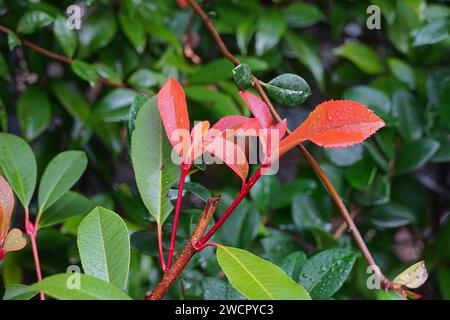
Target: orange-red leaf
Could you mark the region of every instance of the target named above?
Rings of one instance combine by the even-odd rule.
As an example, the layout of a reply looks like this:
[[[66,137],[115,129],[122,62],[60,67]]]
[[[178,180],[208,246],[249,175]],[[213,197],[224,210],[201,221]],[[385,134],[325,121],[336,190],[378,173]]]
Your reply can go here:
[[[270,112],[267,105],[260,98],[253,94],[249,92],[245,91],[240,91],[239,93],[243,99],[250,109],[252,113],[260,122],[263,128],[267,128],[272,127],[273,123]]]
[[[220,131],[224,131],[228,129],[235,129],[240,127],[245,123],[250,120],[250,118],[243,116],[235,115],[231,115],[233,116],[226,116],[222,118],[215,123],[212,128]]]
[[[206,145],[206,150],[221,160],[226,164],[244,181],[246,180],[248,173],[249,166],[245,155],[241,148],[234,143],[221,137],[217,136],[210,143]]]
[[[14,205],[14,197],[13,192],[10,186],[6,180],[0,175],[0,246],[2,245],[5,238],[9,229],[11,217],[13,211]]]
[[[362,142],[386,124],[371,110],[365,106],[353,101],[347,100],[332,101],[323,102],[313,111],[309,115],[305,122],[280,143],[280,155],[286,152],[302,141],[309,140],[321,146],[329,148],[338,148],[345,147]]]
[[[185,132],[189,132],[190,125],[185,95],[183,88],[178,81],[170,77],[158,93],[158,107],[165,130],[170,142],[174,147],[182,142],[182,138],[183,134],[176,130],[180,130]]]

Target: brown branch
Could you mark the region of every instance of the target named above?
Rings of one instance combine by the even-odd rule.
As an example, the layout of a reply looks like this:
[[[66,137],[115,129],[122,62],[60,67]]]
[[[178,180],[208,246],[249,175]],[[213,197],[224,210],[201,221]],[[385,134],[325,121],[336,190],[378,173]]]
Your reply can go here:
[[[376,274],[383,285],[387,288],[393,288],[397,287],[394,285],[381,273],[370,252],[345,205],[336,190],[327,176],[305,147],[301,143],[296,147],[303,155],[323,182],[333,200],[338,208],[341,215],[349,227],[349,231],[352,235],[354,239],[364,256],[370,266],[374,266],[376,270]],[[236,66],[240,64],[239,60],[229,52],[227,47],[218,32],[209,18],[202,8],[197,4],[195,0],[188,0],[188,1],[211,34],[224,56],[228,59]],[[253,75],[253,84],[263,100],[269,108],[273,118],[278,122],[283,121],[263,89],[260,80]],[[291,131],[288,128],[287,133],[291,135]]]
[[[59,54],[55,53],[37,45],[27,39],[21,35],[5,26],[0,24],[0,32],[7,34],[11,34],[15,36],[20,39],[23,44],[28,47],[45,56],[58,61],[66,64],[70,64],[74,61],[72,58]],[[127,84],[123,83],[118,83],[112,82],[101,76],[98,76],[98,82],[113,87],[128,88]]]
[[[193,256],[197,251],[195,250],[193,245],[203,236],[216,209],[220,199],[220,195],[212,198],[208,200],[196,226],[187,244],[172,267],[168,270],[152,292],[147,293],[146,300],[158,300],[162,299],[169,289],[181,274]]]
[[[341,238],[343,234],[348,228],[348,226],[346,222],[344,220],[338,227],[334,233],[333,236],[333,238],[337,240]],[[362,208],[360,207],[356,207],[351,210],[351,216],[353,220],[358,216]]]

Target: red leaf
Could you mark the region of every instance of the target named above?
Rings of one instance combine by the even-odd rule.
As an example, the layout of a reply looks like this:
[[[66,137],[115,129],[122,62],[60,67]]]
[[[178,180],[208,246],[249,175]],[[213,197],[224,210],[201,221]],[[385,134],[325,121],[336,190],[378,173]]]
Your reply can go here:
[[[226,164],[244,181],[246,180],[248,173],[249,166],[245,155],[241,148],[232,142],[223,138],[218,136],[213,139],[209,144],[207,144],[205,149],[220,159]]]
[[[309,140],[321,146],[329,148],[338,148],[345,147],[362,142],[386,124],[371,110],[364,106],[356,102],[348,100],[339,100],[335,101],[331,100],[321,104],[313,111],[309,115],[305,122],[280,143],[280,156],[303,141]]]
[[[194,127],[191,132],[191,137],[190,135],[191,140],[189,152],[186,156],[187,158],[183,161],[186,163],[192,163],[193,161],[204,153],[204,145],[203,140],[205,136],[208,132],[210,125],[209,121],[204,121],[197,123]]]
[[[252,113],[260,122],[263,128],[267,128],[272,127],[273,123],[271,115],[267,105],[258,97],[250,92],[244,91],[240,91],[239,93],[243,99],[250,109]]]
[[[9,229],[11,217],[14,206],[14,197],[13,192],[10,186],[6,180],[0,175],[0,247],[2,246],[6,236]]]
[[[188,5],[189,4],[187,0],[176,0],[176,1],[178,5],[181,9],[185,9]]]
[[[224,131],[228,129],[234,129],[238,128],[251,119],[249,118],[244,116],[234,115],[232,116],[226,116],[222,118],[213,125],[212,129],[215,129],[220,131]]]
[[[180,131],[185,130],[189,133],[190,124],[184,90],[177,80],[170,77],[158,93],[158,107],[165,130],[170,142],[174,147],[182,143],[182,134],[176,130]]]

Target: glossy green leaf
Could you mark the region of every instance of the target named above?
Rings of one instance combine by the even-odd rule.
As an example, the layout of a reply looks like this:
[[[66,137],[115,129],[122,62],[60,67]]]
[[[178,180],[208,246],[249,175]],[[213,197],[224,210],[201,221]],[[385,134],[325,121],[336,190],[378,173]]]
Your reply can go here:
[[[343,99],[353,100],[362,104],[370,108],[379,116],[384,120],[387,120],[387,116],[391,110],[391,103],[389,98],[386,94],[381,91],[371,87],[359,85],[351,87],[344,91],[343,95]]]
[[[114,84],[121,85],[122,85],[122,80],[121,76],[118,71],[114,68],[110,67],[110,66],[103,63],[96,63],[94,66],[96,71],[98,75],[99,76],[109,81]]]
[[[20,19],[17,26],[17,32],[25,34],[29,34],[33,33],[42,28],[52,23],[54,19],[52,16],[45,12],[37,10],[33,10],[31,11],[27,11]]]
[[[172,206],[167,196],[170,189],[178,180],[179,176],[179,167],[173,163],[171,157],[172,147],[167,138],[157,107],[157,97],[153,97],[144,104],[140,109],[137,116],[134,130],[131,139],[131,157],[137,184],[141,197],[151,216],[161,225],[171,212]]]
[[[43,88],[34,86],[28,86],[25,92],[23,92],[18,101],[17,108],[17,113],[19,118],[19,122],[23,136],[29,141],[34,139],[40,135],[48,126],[51,120],[52,112],[50,102]]]
[[[67,111],[74,117],[84,121],[88,119],[90,111],[89,106],[86,100],[79,92],[76,88],[65,82],[60,81],[53,83],[52,88],[54,93],[60,102]]]
[[[260,56],[277,45],[287,28],[287,24],[285,20],[280,12],[276,10],[268,10],[263,12],[260,16],[256,26],[255,45],[255,50],[257,55]]]
[[[309,300],[310,297],[307,291],[300,285],[296,283],[285,274],[283,270],[266,260],[262,259],[247,251],[231,247],[220,246],[217,250],[217,259],[219,264],[233,287],[248,299],[255,300],[275,300],[279,299],[288,300]]]
[[[415,36],[413,45],[415,46],[432,45],[447,39],[450,34],[449,30],[450,28],[450,24],[448,18],[445,18],[433,21],[427,24],[417,31]]]
[[[291,32],[286,34],[284,39],[286,40],[288,46],[292,51],[295,56],[313,75],[319,85],[320,89],[324,89],[324,67],[322,62],[315,49],[307,42],[299,36]]]
[[[3,298],[3,300],[28,300],[32,298],[39,293],[38,292],[38,291],[30,289],[30,287],[26,285],[20,284],[11,284],[6,287],[5,292]]]
[[[320,8],[315,5],[308,3],[301,2],[299,3],[295,2],[283,9],[283,14],[289,26],[296,28],[302,28],[311,26],[321,21],[325,20],[325,16],[320,9]]]
[[[351,271],[356,258],[356,255],[350,250],[337,248],[339,249],[332,249],[320,252],[307,260],[301,271],[299,283],[303,285],[310,293],[313,299],[326,299],[331,297],[341,288]]]
[[[95,122],[101,121],[104,122],[117,122],[124,121],[128,120],[129,112],[129,106],[133,101],[137,93],[129,89],[119,88],[113,90],[103,97],[95,106],[92,112],[91,119]]]
[[[420,106],[416,99],[412,94],[405,90],[398,90],[394,93],[393,100],[393,114],[398,120],[397,128],[400,134],[405,140],[410,141],[417,139],[421,137],[423,128],[421,119],[420,118]]]
[[[72,187],[79,179],[87,167],[88,161],[85,153],[81,151],[65,151],[54,157],[47,166],[44,172],[40,182],[38,198],[39,212],[43,212],[52,205]]]
[[[292,253],[282,260],[281,268],[285,271],[287,275],[295,281],[298,281],[301,269],[305,264],[307,260],[305,253],[301,251],[297,251]]]
[[[345,177],[351,186],[356,189],[362,191],[366,191],[374,181],[377,172],[377,168],[372,161],[366,158],[360,161],[359,161],[345,170]]]
[[[67,18],[62,16],[58,16],[55,20],[53,28],[53,31],[56,41],[60,47],[67,56],[72,57],[75,52],[77,47],[78,41],[77,35],[75,30],[71,29],[67,26]]]
[[[282,105],[289,106],[296,106],[302,104],[311,94],[311,90],[309,86],[305,80],[299,76],[294,74],[289,74],[285,73],[271,80],[268,84],[263,84],[272,99],[276,102]]]
[[[95,277],[84,274],[64,273],[66,274],[61,274],[53,275],[44,279],[40,282],[36,283],[31,286],[31,289],[43,291],[46,295],[59,300],[131,300],[131,298],[120,289],[109,283]]]
[[[374,206],[369,212],[367,216],[374,225],[380,228],[396,228],[410,224],[416,221],[416,220],[412,212],[408,210],[409,209],[404,206],[398,204],[391,203],[379,206]]]
[[[411,66],[405,62],[397,58],[389,58],[387,61],[390,69],[394,76],[399,80],[406,84],[411,88],[415,88],[416,84],[416,77],[415,72]]]
[[[131,17],[122,9],[119,14],[119,19],[120,25],[124,33],[128,39],[133,45],[137,53],[141,53],[145,50],[147,39],[147,33],[145,27],[144,21],[142,21],[139,15]]]
[[[205,86],[195,85],[184,87],[186,96],[189,99],[201,103],[206,106],[210,108],[212,113],[218,118],[230,115],[240,114],[240,111],[230,96],[219,91],[214,90],[209,87]]]
[[[20,39],[14,34],[13,33],[9,33],[8,36],[8,46],[10,50],[12,50],[18,46],[20,46],[22,43]]]
[[[325,149],[324,151],[328,159],[334,164],[340,167],[348,167],[361,160],[363,156],[363,149],[361,144],[339,149]]]
[[[234,68],[233,71],[233,78],[235,82],[239,89],[244,90],[248,89],[252,84],[252,73],[250,68],[247,64],[243,63]]]
[[[354,63],[356,66],[364,72],[370,74],[377,74],[382,72],[384,68],[382,62],[374,50],[368,46],[362,43],[358,42],[348,42],[335,49],[335,54],[339,56],[347,59]]]
[[[95,66],[94,66],[83,61],[78,60],[74,60],[71,64],[71,67],[72,71],[82,79],[86,81],[92,86],[94,86],[98,79],[97,71],[96,70]]]
[[[439,142],[435,140],[428,138],[424,138],[409,142],[402,146],[398,153],[398,157],[396,163],[395,169],[398,174],[407,173],[416,170],[426,164],[426,162],[430,160],[438,150],[440,146]]]
[[[148,89],[153,87],[162,86],[166,80],[166,76],[160,73],[147,69],[138,69],[130,75],[128,79],[128,83],[135,88]]]
[[[83,23],[79,33],[79,58],[85,58],[95,51],[109,44],[115,35],[117,28],[117,24],[114,16],[112,12],[108,10],[100,10],[93,14],[89,15]]]
[[[141,95],[136,95],[133,100],[133,101],[130,106],[129,116],[128,127],[128,136],[130,144],[131,142],[131,137],[136,125],[136,120],[138,113],[142,106],[146,103],[148,99],[145,96]]]
[[[52,226],[61,223],[70,218],[82,214],[86,214],[92,210],[92,203],[89,199],[82,195],[76,192],[68,191],[52,205],[46,209],[45,214],[43,214],[39,222],[39,229]]]
[[[191,193],[195,195],[203,201],[206,202],[211,198],[211,193],[207,188],[202,185],[198,183],[192,182],[186,182],[184,188],[184,190]]]
[[[0,169],[24,207],[28,208],[30,202],[34,192],[36,185],[37,166],[34,154],[30,147],[23,139],[11,134],[4,133],[0,133]]]
[[[204,300],[244,300],[245,298],[234,289],[230,284],[223,280],[216,278],[210,277],[206,277],[202,282],[204,293]]]
[[[319,226],[326,227],[327,225],[323,220],[319,207],[311,196],[304,194],[299,194],[292,199],[292,217],[294,222],[296,226],[299,231],[304,231],[308,228],[314,226]]]
[[[91,275],[110,283],[117,287],[122,289],[126,287],[128,277],[130,261],[130,243],[127,226],[122,219],[114,212],[101,207],[97,207],[84,218],[79,227],[78,232],[77,243],[83,268],[86,274]]]

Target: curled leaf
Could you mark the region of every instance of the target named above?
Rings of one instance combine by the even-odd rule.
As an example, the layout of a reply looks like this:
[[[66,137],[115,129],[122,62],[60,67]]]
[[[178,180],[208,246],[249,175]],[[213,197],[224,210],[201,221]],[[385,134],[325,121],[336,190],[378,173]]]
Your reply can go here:
[[[305,122],[280,143],[280,155],[285,153],[303,141],[309,140],[320,146],[330,148],[338,148],[350,146],[362,142],[386,124],[371,110],[365,106],[353,101],[347,100],[331,100],[321,104],[313,111],[309,115]]]
[[[9,229],[10,221],[14,206],[14,197],[12,189],[7,181],[0,175],[0,247],[3,243]]]
[[[424,261],[421,261],[409,267],[397,276],[393,281],[394,283],[413,289],[420,287],[428,278],[428,273]]]

